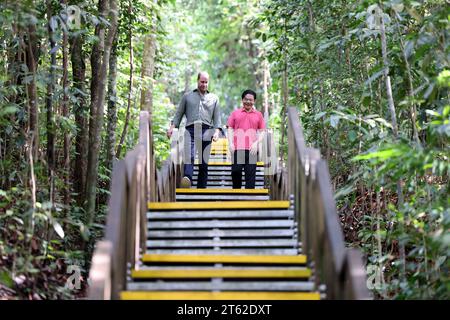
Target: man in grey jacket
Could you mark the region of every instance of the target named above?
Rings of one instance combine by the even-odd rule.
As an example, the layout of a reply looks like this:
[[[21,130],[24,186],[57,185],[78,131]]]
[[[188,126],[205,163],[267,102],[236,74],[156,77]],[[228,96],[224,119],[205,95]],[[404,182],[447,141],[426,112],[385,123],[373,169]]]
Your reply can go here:
[[[183,96],[171,125],[167,132],[167,136],[170,138],[174,128],[178,128],[183,117],[186,116],[186,123],[185,142],[184,147],[185,153],[184,176],[181,182],[181,187],[189,189],[192,184],[192,180],[195,151],[199,152],[199,171],[198,175],[197,188],[206,188],[208,176],[208,163],[210,152],[211,138],[215,141],[218,139],[220,132],[220,111],[218,97],[208,91],[209,75],[205,72],[199,72],[197,79],[197,88]]]

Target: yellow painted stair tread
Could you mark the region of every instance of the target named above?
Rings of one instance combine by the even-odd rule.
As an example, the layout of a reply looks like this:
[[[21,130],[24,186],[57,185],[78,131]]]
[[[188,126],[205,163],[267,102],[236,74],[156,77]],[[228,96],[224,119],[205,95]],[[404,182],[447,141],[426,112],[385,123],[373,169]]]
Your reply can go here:
[[[216,201],[208,201],[186,202],[148,202],[148,210],[184,210],[207,209],[211,210],[216,209],[288,209],[290,205],[290,201],[276,200],[272,200],[270,201],[222,201],[224,202]]]
[[[307,255],[297,255],[293,256],[285,255],[188,255],[166,254],[145,254],[142,259],[143,262],[148,263],[165,262],[196,263],[243,263],[248,264],[259,263],[263,264],[267,263],[278,264],[307,264]]]
[[[182,193],[203,194],[268,194],[268,189],[235,189],[213,188],[205,189],[183,188],[177,188],[175,193]]]
[[[155,291],[122,291],[120,295],[122,300],[320,300],[320,292],[238,292],[224,292],[190,291],[171,291],[167,292]]]
[[[194,268],[190,269],[187,268],[183,269],[150,269],[132,270],[131,273],[132,278],[140,278],[138,279],[149,278],[309,278],[311,275],[311,270],[307,268],[283,269],[255,269],[251,270],[247,269],[219,269],[215,268],[207,269],[196,269]]]

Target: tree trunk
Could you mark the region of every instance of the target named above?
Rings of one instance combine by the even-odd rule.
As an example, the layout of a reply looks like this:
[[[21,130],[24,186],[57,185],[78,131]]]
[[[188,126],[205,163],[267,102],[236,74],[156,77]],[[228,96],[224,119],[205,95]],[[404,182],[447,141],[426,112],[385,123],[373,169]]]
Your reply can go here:
[[[280,128],[281,134],[281,138],[279,155],[282,162],[284,158],[284,152],[283,154],[284,146],[285,135],[286,125],[286,117],[288,98],[288,86],[287,82],[288,80],[287,53],[286,49],[287,43],[287,36],[286,19],[284,22],[284,40],[285,42],[283,48],[284,67],[283,74],[283,105],[281,111],[281,123]]]
[[[259,88],[264,80],[265,79],[261,79],[261,74],[259,71],[260,64],[258,60],[258,51],[257,53],[258,48],[255,48],[254,44],[252,42],[252,36],[250,31],[246,26],[245,31],[248,38],[248,43],[249,47],[247,52],[250,59],[255,83],[254,84],[255,89],[257,90],[258,86]]]
[[[54,38],[54,33],[49,22],[48,27],[48,34],[49,38],[50,46],[51,65],[49,69],[49,81],[47,85],[46,107],[47,121],[46,130],[47,128],[47,160],[48,172],[50,179],[50,186],[52,186],[53,174],[55,167],[55,132],[53,104],[54,95],[55,79],[56,55],[56,44]],[[52,11],[51,1],[47,0],[47,14],[49,18],[53,16]],[[51,203],[53,199],[53,191],[51,188],[50,193]]]
[[[190,87],[190,83],[192,74],[192,70],[191,70],[190,66],[187,66],[185,70],[185,80],[184,89],[184,93],[187,93],[189,91]]]
[[[115,156],[115,151],[116,137],[115,133],[117,124],[117,92],[116,88],[117,72],[117,43],[118,33],[116,32],[109,62],[108,89],[108,95],[107,130],[105,147],[106,161],[105,166],[111,173],[112,169],[113,160]],[[108,182],[106,188],[108,190],[111,182]],[[132,69],[130,72],[132,73]]]
[[[120,158],[123,145],[126,134],[129,121],[133,93],[132,91],[133,87],[134,73],[134,62],[133,39],[133,35],[132,30],[130,27],[129,40],[129,50],[130,50],[129,54],[130,58],[129,62],[130,66],[130,72],[128,84],[128,97],[126,115],[124,125],[120,139],[120,141],[117,147],[116,154],[116,158]],[[128,12],[131,20],[132,5],[132,1],[129,2]]]
[[[85,199],[85,190],[87,161],[88,139],[87,116],[87,111],[85,97],[85,72],[86,74],[85,58],[83,50],[84,42],[84,37],[80,35],[76,35],[71,40],[71,58],[73,78],[73,87],[76,89],[74,93],[76,100],[73,108],[74,112],[77,131],[75,139],[75,156],[73,164],[73,189],[77,195],[77,200],[78,206],[83,206]]]
[[[315,26],[314,13],[312,5],[310,0],[308,0],[308,10],[309,28],[311,33],[315,32]]]
[[[156,44],[155,26],[152,27],[152,34],[150,34],[145,37],[142,67],[143,88],[141,95],[141,111],[148,111],[150,115],[150,119],[152,118],[153,96],[153,80],[154,66],[155,56]]]
[[[86,213],[86,222],[89,222],[91,217],[95,209],[95,203],[97,178],[93,175],[97,170],[96,166],[97,164],[95,160],[97,157],[94,150],[92,148],[96,140],[96,127],[98,123],[97,115],[100,80],[99,76],[102,63],[101,59],[104,53],[105,31],[105,25],[102,23],[98,23],[95,29],[95,36],[98,38],[92,47],[91,56],[90,55],[91,71],[90,97],[88,133],[87,150],[86,148],[87,156],[86,177],[84,189],[84,197],[83,201]],[[110,0],[99,0],[98,5],[98,13],[102,18],[106,19],[108,14]],[[91,203],[92,200],[94,204]]]
[[[264,59],[263,64],[263,101],[264,115],[264,119],[266,123],[266,127],[269,117],[269,88],[268,90],[269,84],[269,64],[267,60],[268,59]]]
[[[394,136],[397,140],[398,136],[398,128],[397,123],[395,106],[393,98],[392,90],[391,81],[389,74],[389,67],[387,55],[387,46],[385,29],[384,20],[381,16],[381,23],[380,27],[381,40],[382,54],[384,69],[384,75],[386,88],[386,92],[388,101],[388,105],[391,117],[391,122]]]
[[[37,94],[36,77],[38,49],[36,30],[36,25],[29,25],[28,27],[25,45],[26,55],[26,64],[32,79],[28,81],[26,85],[27,92],[28,112],[28,127],[29,133],[33,138],[31,145],[33,148],[33,158],[37,160],[37,153],[39,146],[39,144],[38,99]]]
[[[105,95],[105,86],[109,62],[110,53],[118,23],[118,8],[116,0],[111,0],[109,13],[110,17],[110,26],[104,45],[104,50],[101,59],[100,69],[98,71],[98,84],[97,88],[96,99],[91,105],[91,114],[94,116],[91,120],[89,145],[88,166],[86,186],[87,198],[87,210],[88,224],[92,224],[95,218],[96,198],[96,193],[98,170],[98,163],[100,147],[100,138],[103,118]]]
[[[64,192],[63,190],[64,198],[64,203],[67,207],[70,203],[70,195],[71,191],[70,184],[70,137],[69,132],[65,128],[63,136],[63,144],[64,142],[63,151],[63,168]],[[62,45],[63,57],[63,62],[62,69],[63,67],[62,87],[63,91],[62,108],[62,116],[67,119],[69,118],[68,91],[68,38],[67,31],[63,29],[63,41]],[[66,6],[66,0],[61,1],[64,7]]]
[[[410,115],[413,135],[414,140],[420,148],[421,144],[418,133],[418,129],[416,124],[417,120],[417,114],[416,105],[414,101],[414,92],[412,76],[411,67],[409,63],[405,48],[400,29],[400,24],[397,17],[396,13],[394,13],[394,20],[395,18],[398,33],[400,46],[405,64],[406,69],[407,73],[408,87],[408,95],[411,101],[410,111]]]

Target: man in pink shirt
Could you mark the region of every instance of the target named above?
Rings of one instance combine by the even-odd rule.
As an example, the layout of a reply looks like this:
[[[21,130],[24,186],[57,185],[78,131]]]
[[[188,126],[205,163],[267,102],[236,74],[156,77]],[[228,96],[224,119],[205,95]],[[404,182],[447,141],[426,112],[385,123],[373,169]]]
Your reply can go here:
[[[255,189],[256,167],[258,146],[263,138],[263,131],[265,128],[265,123],[262,114],[254,108],[256,97],[256,93],[251,90],[245,90],[242,94],[242,107],[232,112],[227,122],[229,146],[233,157],[232,172],[233,189],[240,189],[242,185],[242,169],[244,169],[245,175],[245,189]]]

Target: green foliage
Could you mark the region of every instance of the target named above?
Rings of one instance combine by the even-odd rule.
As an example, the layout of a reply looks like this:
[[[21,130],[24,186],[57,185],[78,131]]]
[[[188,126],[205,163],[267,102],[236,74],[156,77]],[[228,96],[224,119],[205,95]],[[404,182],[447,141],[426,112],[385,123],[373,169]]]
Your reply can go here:
[[[308,1],[272,0],[262,2],[253,24],[263,26],[259,35],[268,48],[272,74],[275,74],[272,91],[280,87],[284,63],[288,64],[289,104],[298,106],[307,141],[320,149],[329,162],[332,177],[338,189],[336,195],[344,222],[350,217],[351,224],[343,225],[349,245],[361,247],[366,254],[368,264],[381,265],[385,282],[381,289],[374,289],[380,297],[404,299],[411,298],[448,299],[448,274],[449,152],[448,12],[443,1],[419,2],[397,0],[382,2],[386,27],[389,66],[400,136],[396,140],[392,133],[392,120],[388,111],[379,31],[370,28],[366,22],[369,17],[368,8],[376,1]],[[404,205],[398,204],[397,181],[402,182]],[[405,246],[406,258],[403,262],[399,247]],[[416,129],[420,140],[414,138],[413,125]],[[416,121],[412,123],[411,118],[414,108]],[[381,241],[381,251],[378,250],[377,242]],[[272,113],[272,119],[280,119]]]
[[[75,259],[79,261],[85,261],[84,252],[77,250],[76,242],[79,234],[79,228],[84,225],[76,218],[76,214],[71,214],[65,218],[63,214],[63,207],[57,203],[43,202],[37,202],[35,208],[31,207],[29,200],[29,191],[20,187],[13,187],[8,191],[0,190],[0,231],[2,235],[0,242],[0,284],[6,293],[12,296],[6,298],[39,299],[72,299],[79,294],[79,290],[69,290],[66,286],[66,282],[70,274],[66,273],[66,268]]]
[[[38,0],[31,2],[12,1],[0,3],[0,173],[2,177],[0,186],[0,298],[45,299],[72,299],[86,294],[87,274],[95,240],[102,237],[109,189],[110,169],[106,167],[104,154],[100,155],[97,192],[97,207],[95,223],[86,226],[86,213],[76,199],[80,196],[71,192],[73,182],[80,172],[65,172],[63,159],[64,133],[69,135],[70,167],[75,163],[75,137],[77,133],[76,117],[82,112],[89,118],[91,72],[89,57],[92,47],[98,40],[93,31],[98,24],[109,25],[108,20],[99,16],[96,1],[68,1],[81,9],[81,25],[79,29],[66,28],[63,22],[66,14],[62,2]],[[124,127],[128,95],[129,59],[129,31],[131,26],[135,45],[135,80],[141,71],[142,47],[140,39],[151,31],[148,27],[154,14],[158,17],[161,7],[168,1],[158,1],[157,5],[147,1],[119,1],[120,8],[119,43],[119,72],[117,83],[118,124],[116,128],[116,137],[120,137]],[[76,35],[84,38],[83,51],[86,68],[85,93],[73,86],[73,70],[71,62],[71,45],[68,45],[68,88],[63,92],[62,44],[63,31],[67,32],[69,43]],[[28,92],[27,87],[30,83],[36,85],[39,133],[39,146],[32,146],[36,151],[32,162],[29,157],[30,146]],[[125,151],[135,147],[138,137],[140,81],[135,81],[132,91],[132,100],[130,120],[124,143]],[[50,128],[47,124],[47,98],[53,102],[56,167],[52,169],[47,162],[47,133]],[[71,290],[65,286],[70,275],[70,264],[81,267],[81,290]],[[35,74],[31,73],[24,59],[28,42],[36,47],[37,69]],[[69,116],[62,116],[62,102],[66,92],[69,104]],[[49,71],[52,67],[54,72],[53,95],[47,97],[48,87],[52,82]],[[48,26],[49,20],[56,47],[51,49]],[[56,53],[56,65],[52,66],[50,56]],[[32,39],[30,26],[36,29]],[[32,178],[37,189],[32,191]],[[34,173],[30,170],[33,162]],[[133,9],[128,12],[131,3]]]

